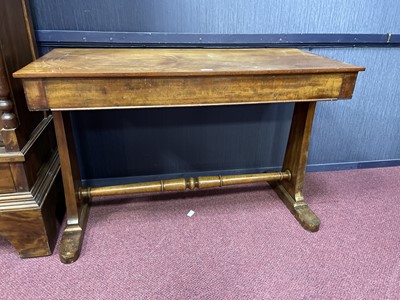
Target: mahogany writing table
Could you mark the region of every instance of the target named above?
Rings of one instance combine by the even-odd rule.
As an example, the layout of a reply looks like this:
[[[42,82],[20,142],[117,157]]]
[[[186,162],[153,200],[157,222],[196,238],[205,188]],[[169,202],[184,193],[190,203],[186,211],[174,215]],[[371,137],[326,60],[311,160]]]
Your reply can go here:
[[[62,238],[60,249],[61,260],[66,263],[74,262],[79,256],[88,209],[88,199],[98,196],[130,194],[148,192],[174,191],[199,188],[205,188],[253,182],[268,181],[302,226],[309,231],[318,231],[320,222],[303,199],[303,185],[311,131],[316,101],[351,98],[358,73],[364,68],[332,60],[295,49],[56,49],[15,73],[15,77],[22,78],[28,105],[31,110],[51,110],[53,114],[64,186],[67,211],[67,225]],[[208,176],[195,178],[166,180],[106,187],[82,187],[70,122],[69,111],[103,109],[227,105],[296,102],[282,172],[225,176]]]

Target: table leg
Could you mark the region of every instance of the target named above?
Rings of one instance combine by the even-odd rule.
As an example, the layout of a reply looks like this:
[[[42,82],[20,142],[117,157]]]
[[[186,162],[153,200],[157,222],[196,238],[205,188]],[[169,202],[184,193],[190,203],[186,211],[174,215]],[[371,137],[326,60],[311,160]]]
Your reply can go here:
[[[78,196],[79,187],[81,183],[78,163],[75,149],[69,112],[54,111],[53,114],[55,130],[59,154],[65,196],[67,217],[67,224],[63,234],[60,246],[60,258],[63,263],[73,263],[79,256],[88,213],[88,203],[80,200]]]
[[[316,103],[317,102],[300,102],[295,104],[291,127],[282,170],[289,170],[291,173],[291,180],[270,183],[281,199],[304,228],[309,231],[315,232],[319,230],[320,220],[308,206],[304,200],[303,193],[303,189],[307,158],[310,138]]]

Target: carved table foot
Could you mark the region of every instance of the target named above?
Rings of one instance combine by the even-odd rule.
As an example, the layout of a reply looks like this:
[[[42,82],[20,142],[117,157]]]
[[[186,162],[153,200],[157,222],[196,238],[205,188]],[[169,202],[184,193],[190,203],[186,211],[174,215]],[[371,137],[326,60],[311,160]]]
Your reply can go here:
[[[84,233],[87,221],[88,213],[88,205],[87,203],[82,206],[79,224],[67,225],[64,231],[61,241],[59,250],[59,254],[61,262],[67,264],[72,263],[78,259],[80,254]]]
[[[315,232],[319,230],[320,222],[319,218],[315,214],[307,205],[304,200],[300,201],[296,201],[287,191],[282,185],[276,182],[271,182],[270,185],[275,191],[297,220],[302,226],[305,229],[311,232]]]

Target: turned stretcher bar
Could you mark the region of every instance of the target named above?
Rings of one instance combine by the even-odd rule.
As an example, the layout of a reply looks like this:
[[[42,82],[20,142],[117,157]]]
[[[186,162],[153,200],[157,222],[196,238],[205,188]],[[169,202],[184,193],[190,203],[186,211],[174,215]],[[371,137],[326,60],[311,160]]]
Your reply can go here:
[[[99,187],[88,187],[79,189],[79,195],[80,199],[92,198],[101,196],[126,195],[141,193],[145,193],[171,191],[183,191],[187,189],[192,190],[226,186],[243,184],[273,181],[291,180],[291,174],[289,170],[282,172],[275,172],[256,174],[245,174],[221,176],[203,176],[195,178],[191,177],[186,179],[182,178],[130,184]]]

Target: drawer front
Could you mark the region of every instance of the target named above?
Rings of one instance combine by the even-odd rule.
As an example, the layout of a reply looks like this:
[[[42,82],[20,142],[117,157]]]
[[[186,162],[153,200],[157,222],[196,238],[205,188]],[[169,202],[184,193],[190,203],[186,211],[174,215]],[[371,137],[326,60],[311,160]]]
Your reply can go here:
[[[0,164],[0,193],[11,193],[16,191],[12,175],[9,164],[7,163],[4,163]]]

